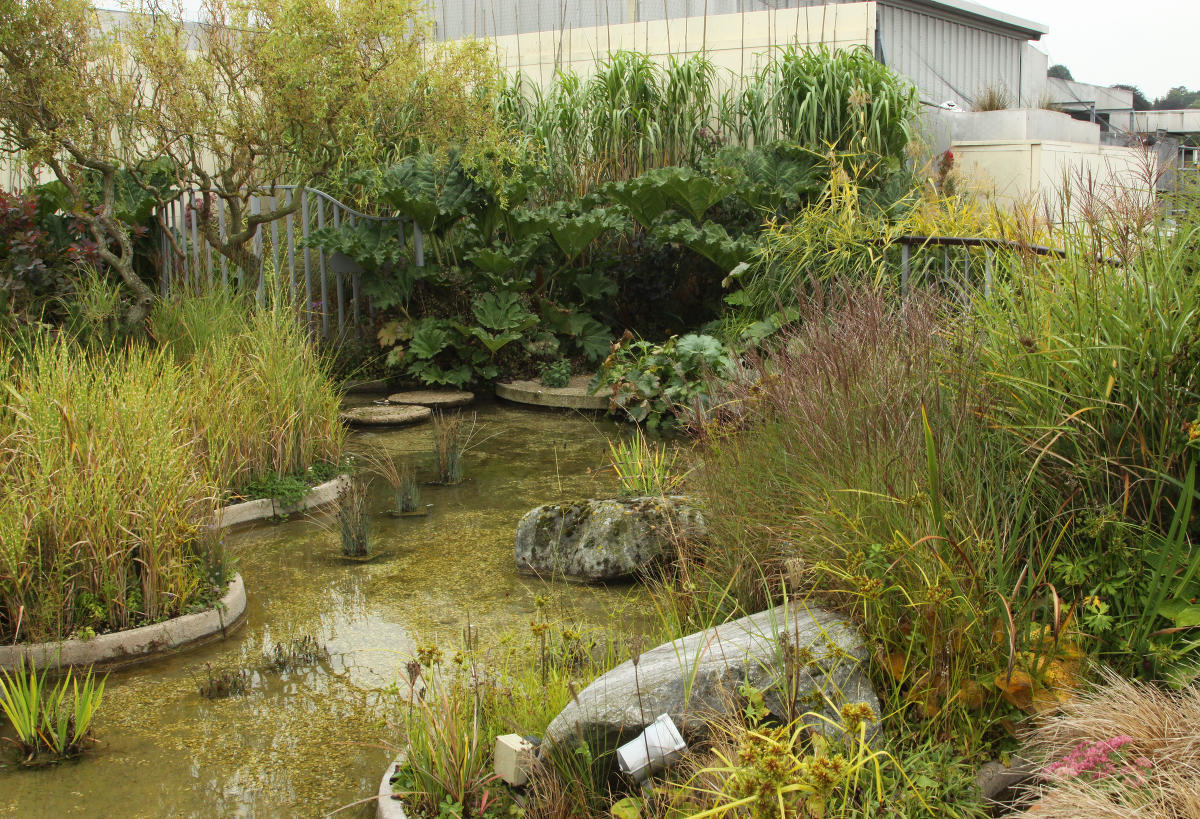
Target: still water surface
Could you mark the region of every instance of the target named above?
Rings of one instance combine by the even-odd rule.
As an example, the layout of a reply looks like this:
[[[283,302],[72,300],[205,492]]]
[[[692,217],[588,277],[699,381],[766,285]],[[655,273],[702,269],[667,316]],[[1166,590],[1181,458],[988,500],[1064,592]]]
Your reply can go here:
[[[617,425],[591,417],[482,404],[477,410],[479,446],[465,457],[466,482],[456,487],[423,486],[422,501],[433,504],[429,517],[396,519],[383,515],[389,500],[381,485],[373,494],[372,547],[386,553],[371,564],[348,564],[338,559],[338,536],[329,523],[299,518],[228,535],[226,544],[246,582],[249,598],[247,623],[230,639],[140,668],[111,675],[95,731],[103,744],[79,761],[37,770],[0,769],[0,813],[24,816],[318,816],[373,794],[391,754],[385,746],[395,742],[396,701],[384,693],[419,640],[453,644],[469,621],[485,635],[528,626],[537,596],[551,594],[581,620],[601,624],[615,611],[635,607],[628,589],[548,585],[514,572],[511,539],[521,514],[546,501],[613,494],[612,477],[604,471],[606,439],[620,435]],[[327,646],[331,660],[290,674],[255,673],[248,695],[207,701],[196,690],[207,669],[256,664],[272,643],[311,634]],[[352,450],[378,448],[415,458],[421,479],[433,478],[430,425],[387,432],[354,434]],[[357,818],[374,813],[366,804],[338,814]]]

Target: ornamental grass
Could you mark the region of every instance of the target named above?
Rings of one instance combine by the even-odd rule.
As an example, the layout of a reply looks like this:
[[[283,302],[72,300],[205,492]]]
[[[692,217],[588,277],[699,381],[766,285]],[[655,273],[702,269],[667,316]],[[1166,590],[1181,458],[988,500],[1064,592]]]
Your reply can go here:
[[[211,320],[228,321],[223,331],[181,350],[187,322],[175,322],[175,335],[162,331],[158,346],[137,342],[121,348],[91,348],[60,336],[43,336],[21,351],[0,338],[9,367],[4,376],[5,403],[0,411],[0,643],[84,637],[161,620],[212,604],[228,579],[217,537],[205,530],[224,490],[262,473],[300,472],[316,461],[337,459],[345,436],[337,421],[337,395],[299,325],[283,308],[224,307]],[[160,317],[176,316],[196,306],[170,302],[160,307]]]

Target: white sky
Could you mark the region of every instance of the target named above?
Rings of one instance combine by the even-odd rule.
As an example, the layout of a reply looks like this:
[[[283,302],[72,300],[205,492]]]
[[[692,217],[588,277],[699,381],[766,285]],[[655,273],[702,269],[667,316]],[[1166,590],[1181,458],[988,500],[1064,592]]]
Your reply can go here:
[[[1050,64],[1064,63],[1079,81],[1105,85],[1124,83],[1139,86],[1151,100],[1166,93],[1172,86],[1183,85],[1193,89],[1200,89],[1200,0],[1018,0],[975,0],[983,5],[1041,23],[1050,28],[1050,34],[1040,41],[1040,47],[1049,54]]]

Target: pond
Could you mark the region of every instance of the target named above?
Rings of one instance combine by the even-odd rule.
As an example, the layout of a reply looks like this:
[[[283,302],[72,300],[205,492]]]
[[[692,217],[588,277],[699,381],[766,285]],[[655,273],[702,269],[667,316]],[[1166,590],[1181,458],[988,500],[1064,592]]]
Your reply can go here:
[[[529,626],[537,596],[552,594],[569,615],[597,625],[641,614],[629,588],[552,585],[515,573],[512,552],[514,527],[522,514],[539,504],[572,498],[615,494],[615,482],[605,466],[606,440],[622,434],[617,424],[597,418],[484,404],[465,413],[478,415],[477,446],[465,458],[466,482],[456,487],[422,486],[422,502],[433,506],[424,518],[387,518],[388,493],[381,485],[373,489],[372,547],[386,553],[373,563],[349,564],[339,560],[339,539],[329,522],[299,518],[228,535],[226,544],[246,582],[249,599],[247,623],[228,639],[170,659],[111,675],[95,731],[102,743],[79,761],[35,770],[0,769],[0,811],[25,816],[99,815],[148,816],[322,815],[373,794],[395,744],[396,698],[386,694],[419,641],[454,645],[469,624],[486,636]],[[254,672],[249,693],[221,700],[204,700],[197,691],[208,670],[257,664],[268,646],[302,635],[314,635],[330,652],[330,660],[290,673]],[[412,453],[422,479],[432,479],[432,428],[429,424],[394,431],[354,434],[351,450],[382,449],[394,455]],[[342,811],[343,817],[372,815],[373,803]]]

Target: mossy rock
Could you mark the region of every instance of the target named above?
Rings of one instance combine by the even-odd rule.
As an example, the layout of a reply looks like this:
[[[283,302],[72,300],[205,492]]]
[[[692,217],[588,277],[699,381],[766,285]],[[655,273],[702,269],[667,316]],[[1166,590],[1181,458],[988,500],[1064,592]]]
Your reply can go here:
[[[601,582],[634,577],[660,560],[677,538],[693,540],[704,536],[704,521],[699,512],[687,506],[683,499],[638,498],[631,500],[587,500],[542,506],[526,514],[518,524],[514,548],[514,555],[518,570],[546,577],[588,582]]]

